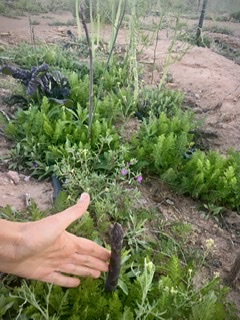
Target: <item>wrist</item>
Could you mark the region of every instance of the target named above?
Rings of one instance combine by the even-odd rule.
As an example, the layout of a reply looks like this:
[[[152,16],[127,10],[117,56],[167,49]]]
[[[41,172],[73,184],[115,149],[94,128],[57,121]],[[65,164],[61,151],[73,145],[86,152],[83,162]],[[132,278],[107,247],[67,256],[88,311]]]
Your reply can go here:
[[[8,221],[6,220],[0,219],[0,271],[3,272],[11,273],[11,267],[12,263],[16,263],[19,249],[22,237],[22,223]]]

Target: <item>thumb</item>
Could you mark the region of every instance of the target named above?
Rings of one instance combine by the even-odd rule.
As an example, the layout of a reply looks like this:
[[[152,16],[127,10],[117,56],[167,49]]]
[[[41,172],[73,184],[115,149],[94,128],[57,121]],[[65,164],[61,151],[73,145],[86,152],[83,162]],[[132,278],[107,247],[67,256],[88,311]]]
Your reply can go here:
[[[77,203],[73,206],[57,214],[58,220],[58,227],[62,229],[65,229],[72,223],[76,220],[83,216],[87,209],[90,203],[90,197],[88,193],[83,193]]]

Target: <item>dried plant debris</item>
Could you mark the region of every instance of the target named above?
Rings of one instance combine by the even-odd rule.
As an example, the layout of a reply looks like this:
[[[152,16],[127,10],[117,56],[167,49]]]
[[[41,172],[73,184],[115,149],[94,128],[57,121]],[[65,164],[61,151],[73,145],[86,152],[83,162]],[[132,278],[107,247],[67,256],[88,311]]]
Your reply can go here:
[[[60,99],[67,99],[71,93],[69,81],[67,79],[60,71],[49,71],[49,64],[43,64],[39,66],[35,66],[30,70],[23,69],[19,68],[15,68],[11,66],[5,65],[1,68],[0,67],[0,72],[6,75],[10,75],[14,78],[20,80],[22,84],[26,87],[26,95],[29,97],[33,97],[37,95],[46,96],[49,98],[55,99],[57,103]]]
[[[239,275],[240,271],[240,251],[239,251],[231,268],[228,274],[225,278],[224,280],[228,285],[232,285],[237,279]]]

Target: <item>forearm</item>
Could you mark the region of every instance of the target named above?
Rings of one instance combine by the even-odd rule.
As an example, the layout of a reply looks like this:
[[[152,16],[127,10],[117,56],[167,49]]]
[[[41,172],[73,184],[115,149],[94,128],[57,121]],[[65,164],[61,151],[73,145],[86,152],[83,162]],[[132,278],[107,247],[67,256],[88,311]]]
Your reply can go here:
[[[0,271],[3,272],[11,273],[11,266],[16,262],[16,258],[21,240],[21,228],[22,224],[17,222],[13,222],[1,219],[0,220]]]

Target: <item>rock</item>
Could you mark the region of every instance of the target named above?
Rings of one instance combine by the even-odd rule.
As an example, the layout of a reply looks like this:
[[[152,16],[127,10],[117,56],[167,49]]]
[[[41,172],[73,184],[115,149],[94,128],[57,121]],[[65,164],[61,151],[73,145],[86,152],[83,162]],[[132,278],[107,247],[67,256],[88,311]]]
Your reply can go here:
[[[20,180],[19,174],[15,171],[11,171],[11,170],[7,172],[7,176],[15,183],[13,184],[18,184]]]
[[[195,98],[199,100],[200,100],[200,95],[199,94],[195,94]]]
[[[31,177],[32,176],[25,176],[24,179],[25,182],[29,182]]]

